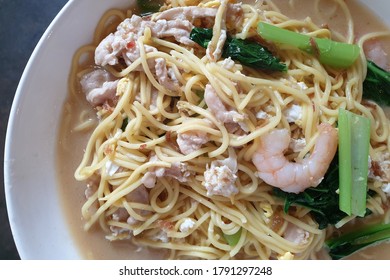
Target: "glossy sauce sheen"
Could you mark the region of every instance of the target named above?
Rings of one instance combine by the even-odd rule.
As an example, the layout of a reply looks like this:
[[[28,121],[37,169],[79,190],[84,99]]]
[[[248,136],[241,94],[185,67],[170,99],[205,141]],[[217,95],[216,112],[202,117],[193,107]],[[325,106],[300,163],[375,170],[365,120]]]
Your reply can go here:
[[[84,110],[89,110],[89,118],[96,119],[94,111],[85,100],[82,94],[77,97],[69,97],[63,112],[63,119],[59,132],[57,167],[60,192],[63,202],[63,206],[76,246],[79,247],[81,257],[88,259],[158,259],[164,257],[164,251],[150,250],[143,248],[135,248],[127,242],[111,242],[105,239],[103,233],[95,228],[86,233],[83,229],[83,221],[81,217],[81,208],[85,200],[84,193],[86,184],[75,180],[73,174],[82,158],[82,154],[88,140],[89,133],[74,132],[73,128],[77,125],[80,113]],[[320,4],[321,17],[314,17],[314,0],[298,0],[294,1],[276,0],[274,2],[280,7],[282,12],[292,18],[303,19],[310,16],[314,22],[320,25],[327,24],[332,30],[337,29],[338,32],[345,33],[346,29],[345,21],[342,14],[334,13],[333,1],[322,0]],[[345,0],[348,5],[355,20],[355,36],[371,31],[385,30],[386,28],[373,14],[369,13],[365,7],[358,5],[352,0]],[[381,244],[358,253],[349,258],[353,259],[390,259],[390,244]],[[71,115],[67,108],[72,107]],[[389,47],[386,51],[390,54],[390,43]]]

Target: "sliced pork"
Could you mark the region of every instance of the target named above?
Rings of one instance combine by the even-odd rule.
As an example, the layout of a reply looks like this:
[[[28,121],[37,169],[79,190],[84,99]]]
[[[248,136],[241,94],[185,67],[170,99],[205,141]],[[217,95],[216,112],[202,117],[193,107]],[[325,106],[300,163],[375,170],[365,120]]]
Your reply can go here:
[[[190,173],[187,168],[187,164],[179,162],[174,162],[170,168],[158,167],[150,168],[144,175],[140,181],[148,188],[152,188],[156,185],[157,178],[165,177],[170,177],[175,179],[181,182],[187,182],[188,176],[189,178]],[[154,162],[160,161],[156,155],[152,155],[149,161]]]
[[[200,149],[202,145],[208,142],[209,140],[207,133],[197,130],[193,130],[195,131],[188,131],[183,133],[179,133],[176,141],[178,145],[180,150],[183,154],[187,155]]]
[[[108,72],[102,69],[98,69],[90,72],[85,75],[81,78],[80,82],[82,89],[86,96],[87,101],[92,105],[95,106],[101,105],[105,102],[109,100],[113,100],[115,98],[116,94],[117,85],[119,80],[115,80],[115,78]]]
[[[209,110],[214,116],[218,121],[225,125],[229,132],[237,134],[244,134],[241,132],[247,132],[248,129],[244,122],[246,116],[237,112],[234,108],[230,108],[224,104],[217,94],[213,87],[209,84],[206,84],[204,98]]]

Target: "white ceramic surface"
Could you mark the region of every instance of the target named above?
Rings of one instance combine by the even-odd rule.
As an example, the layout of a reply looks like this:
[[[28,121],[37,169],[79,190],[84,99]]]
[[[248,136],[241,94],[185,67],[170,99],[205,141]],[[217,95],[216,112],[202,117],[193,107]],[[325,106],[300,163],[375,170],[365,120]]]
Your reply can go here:
[[[93,32],[97,22],[105,10],[114,7],[129,7],[129,0],[70,0],[47,29],[33,53],[26,67],[17,90],[11,112],[6,140],[4,164],[5,190],[10,223],[18,251],[22,259],[77,259],[81,258],[73,241],[60,205],[57,185],[55,157],[57,133],[63,103],[67,95],[67,83],[72,57],[77,48],[91,41]],[[386,16],[390,10],[390,1],[380,0],[365,0],[368,6],[373,9],[390,25],[390,18]]]

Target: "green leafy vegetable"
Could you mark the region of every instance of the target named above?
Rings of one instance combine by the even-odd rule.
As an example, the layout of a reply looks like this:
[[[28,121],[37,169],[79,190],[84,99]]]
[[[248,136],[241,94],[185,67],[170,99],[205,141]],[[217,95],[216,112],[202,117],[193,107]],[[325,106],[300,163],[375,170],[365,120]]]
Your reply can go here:
[[[229,37],[228,37],[225,43],[223,50],[222,56],[226,58],[230,57],[234,60],[238,60],[244,65],[257,69],[267,70],[274,71],[287,71],[287,66],[283,63],[276,57],[266,48],[260,44],[249,40],[245,40]],[[213,36],[212,29],[198,28],[194,28],[190,35],[190,39],[197,43],[204,48],[208,48],[207,47]]]
[[[213,34],[213,30],[210,28],[193,28],[190,34],[190,39],[200,45],[201,47],[206,48],[208,47],[208,45],[212,38]]]
[[[326,241],[326,245],[329,250],[329,255],[334,259],[341,259],[355,252],[368,246],[385,240],[390,239],[390,224],[380,224],[378,225],[371,225],[364,228],[341,236],[336,238],[332,239]]]
[[[313,217],[319,225],[319,229],[324,229],[330,224],[335,224],[348,215],[339,210],[339,195],[336,193],[339,186],[339,176],[338,172],[339,167],[337,154],[333,160],[322,182],[316,188],[307,188],[304,192],[296,194],[294,193],[287,193],[277,188],[274,188],[273,193],[277,196],[285,199],[284,210],[287,213],[291,205],[300,205],[309,208]]]
[[[227,242],[230,246],[234,246],[237,245],[237,244],[240,239],[242,231],[242,228],[240,228],[237,232],[231,235],[230,235],[223,233],[223,236]]]
[[[286,71],[287,69],[286,65],[280,62],[278,58],[274,57],[270,51],[263,46],[257,43],[247,40],[243,40],[234,38],[229,41],[224,50],[223,55],[225,57],[230,57],[234,60],[238,60],[243,64],[250,67],[258,69],[278,71]]]
[[[321,63],[337,68],[346,68],[352,65],[358,57],[360,53],[360,47],[357,45],[338,42],[323,38],[314,38],[304,34],[294,32],[263,22],[259,22],[257,28],[259,35],[263,38],[272,42],[296,47],[301,50],[314,55],[317,55]]]
[[[339,131],[339,173],[340,179],[339,196],[340,194],[339,206],[342,211],[349,215],[355,215],[363,217],[366,211],[368,164],[368,158],[370,138],[370,119],[353,113],[340,108],[338,121]]]
[[[363,84],[363,97],[366,99],[372,100],[376,102],[380,105],[390,106],[390,73],[376,65],[373,61],[367,61],[367,74]]]
[[[276,187],[273,190],[274,195],[284,199],[284,211],[287,213],[289,209],[292,205],[299,205],[307,208],[311,210],[310,212],[312,216],[319,225],[319,229],[324,229],[329,225],[333,225],[335,224],[347,216],[348,215],[339,209],[339,195],[337,191],[339,187],[339,156],[336,154],[324,178],[318,186],[314,188],[308,188],[304,192],[297,194],[284,192]],[[375,191],[368,191],[368,196],[375,196]],[[372,213],[369,209],[366,209],[366,216]]]
[[[162,0],[137,0],[137,6],[139,10],[141,15],[145,15],[158,12],[163,4],[164,4],[164,1]]]
[[[128,122],[129,120],[127,116],[126,118],[124,118],[121,126],[121,130],[124,131],[125,131],[128,124]]]

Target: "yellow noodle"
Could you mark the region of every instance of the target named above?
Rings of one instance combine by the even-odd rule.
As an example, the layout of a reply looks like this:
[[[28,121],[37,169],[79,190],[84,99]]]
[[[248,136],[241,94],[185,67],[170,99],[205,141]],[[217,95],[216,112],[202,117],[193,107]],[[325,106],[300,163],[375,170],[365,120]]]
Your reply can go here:
[[[323,66],[315,56],[287,47],[277,48],[274,52],[288,67],[288,72],[275,74],[249,68],[236,61],[220,59],[216,61],[211,55],[225,29],[233,29],[237,38],[245,39],[256,36],[257,21],[266,21],[283,28],[306,33],[312,37],[333,38],[351,43],[356,40],[351,14],[344,0],[334,0],[330,13],[341,12],[345,19],[345,33],[338,33],[318,26],[309,18],[302,20],[291,19],[281,13],[273,1],[251,5],[243,4],[240,26],[229,26],[227,12],[232,1],[170,0],[170,7],[182,7],[192,5],[216,9],[210,50],[201,50],[199,46],[179,44],[171,38],[157,38],[149,25],[136,40],[139,56],[129,66],[122,61],[116,65],[109,65],[102,67],[119,81],[115,100],[96,107],[98,123],[85,112],[79,115],[75,130],[80,133],[93,129],[79,165],[74,175],[78,181],[95,182],[81,211],[86,231],[96,225],[105,231],[106,238],[112,242],[127,239],[135,245],[167,250],[167,258],[232,259],[278,259],[288,257],[296,259],[316,258],[327,237],[340,227],[355,220],[354,216],[346,217],[329,230],[321,230],[307,207],[293,205],[287,213],[283,212],[284,201],[274,195],[271,187],[258,177],[257,170],[252,161],[253,154],[257,152],[260,137],[277,128],[287,128],[291,135],[306,140],[305,146],[297,152],[287,151],[286,156],[290,160],[299,162],[311,154],[319,136],[318,127],[321,122],[336,126],[339,108],[345,108],[370,119],[372,124],[370,157],[375,162],[390,149],[390,125],[383,109],[375,104],[363,102],[362,85],[366,72],[366,60],[363,50],[356,64],[342,71]],[[97,26],[92,43],[81,48],[74,55],[69,81],[70,95],[80,98],[80,79],[91,70],[93,54],[100,41],[115,28],[110,22],[117,24],[131,14],[114,9],[107,12]],[[237,193],[227,196],[213,194],[207,189],[206,174],[215,164],[230,168],[227,160],[236,157],[235,186]],[[368,200],[367,207],[376,215],[390,221],[390,211],[386,210],[387,196],[382,189],[383,183],[370,178],[369,188],[378,194]],[[224,123],[211,111],[204,97],[207,84],[211,86],[224,107],[218,109],[237,113],[243,120]],[[170,76],[178,86],[177,90],[171,90],[161,84],[155,70],[156,59],[163,59]],[[194,131],[208,139],[185,154],[178,143],[181,136],[187,134],[193,137]],[[365,42],[382,37],[390,37],[390,31],[365,34],[356,41],[363,48]],[[294,105],[303,109],[299,120],[289,123],[284,111]],[[304,241],[289,240],[288,235],[290,230],[298,230],[304,233]],[[229,244],[224,236],[238,234],[237,244]],[[320,5],[318,0],[314,4],[319,14]],[[295,1],[289,1],[289,5],[295,6]],[[71,104],[65,106],[71,112]],[[71,123],[70,117],[65,121]]]

